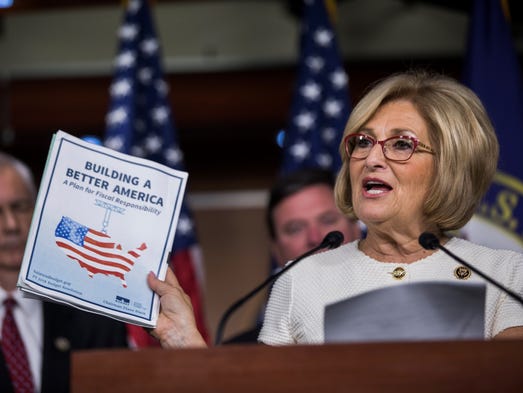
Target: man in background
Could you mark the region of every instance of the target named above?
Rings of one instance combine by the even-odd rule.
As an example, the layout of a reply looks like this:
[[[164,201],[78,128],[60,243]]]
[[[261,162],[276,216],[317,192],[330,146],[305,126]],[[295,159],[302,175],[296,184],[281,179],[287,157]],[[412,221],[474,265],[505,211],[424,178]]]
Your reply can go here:
[[[362,232],[357,219],[347,219],[338,209],[335,203],[334,192],[335,179],[330,171],[316,169],[301,169],[279,177],[271,189],[266,214],[266,219],[271,242],[271,254],[275,265],[273,269],[281,269],[287,262],[296,258],[313,248],[319,245],[327,233],[336,230],[340,231],[344,236],[344,243],[355,240],[361,237]],[[254,328],[238,335],[225,342],[229,344],[236,343],[255,343],[263,321],[259,321]]]
[[[124,324],[111,319],[54,303],[24,298],[16,287],[17,281],[31,222],[36,196],[36,190],[32,175],[26,165],[13,157],[0,152],[0,319],[2,344],[0,354],[0,393],[27,391],[60,393],[70,391],[70,353],[74,350],[110,347],[127,347],[126,329]],[[23,343],[23,349],[14,351],[6,346],[8,339],[14,334],[7,330],[8,320],[14,320],[7,314],[13,315],[16,326]],[[28,360],[29,371],[27,381],[22,382],[23,390],[19,389],[20,383],[14,374],[21,374],[21,364]],[[14,363],[10,362],[12,357],[16,358]],[[8,310],[12,308],[12,314]]]

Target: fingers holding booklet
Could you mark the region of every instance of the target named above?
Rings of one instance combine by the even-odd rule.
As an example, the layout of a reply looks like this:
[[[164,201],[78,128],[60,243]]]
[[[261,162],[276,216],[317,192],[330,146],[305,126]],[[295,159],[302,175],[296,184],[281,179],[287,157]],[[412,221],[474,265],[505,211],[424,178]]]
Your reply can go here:
[[[154,337],[158,339],[164,348],[195,347],[206,347],[206,343],[198,330],[194,316],[192,304],[188,295],[184,292],[172,270],[168,268],[165,281],[158,280],[152,271],[147,275],[147,282],[150,288],[158,294],[161,300],[160,313],[156,328],[150,332]]]

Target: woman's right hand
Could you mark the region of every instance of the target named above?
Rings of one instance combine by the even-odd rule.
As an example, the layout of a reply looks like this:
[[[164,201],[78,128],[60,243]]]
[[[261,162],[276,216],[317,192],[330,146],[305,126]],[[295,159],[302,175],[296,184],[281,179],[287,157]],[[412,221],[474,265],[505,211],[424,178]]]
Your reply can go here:
[[[147,277],[147,282],[150,288],[160,296],[160,313],[158,319],[156,328],[151,331],[151,335],[159,340],[163,348],[207,347],[206,343],[197,328],[190,298],[183,290],[180,285],[171,268],[168,268],[165,281],[159,280],[151,271]]]

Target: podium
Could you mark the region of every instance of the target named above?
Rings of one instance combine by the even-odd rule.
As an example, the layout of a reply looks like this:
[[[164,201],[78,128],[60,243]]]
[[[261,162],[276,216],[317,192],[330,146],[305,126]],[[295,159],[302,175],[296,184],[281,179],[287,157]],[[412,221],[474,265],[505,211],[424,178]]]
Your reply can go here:
[[[263,392],[400,392],[523,392],[523,341],[501,340],[491,341],[396,342],[392,343],[303,345],[280,347],[272,347],[261,345],[234,345],[203,349],[165,350],[161,349],[80,351],[72,353],[72,393],[197,392],[227,393],[244,392],[252,393]]]

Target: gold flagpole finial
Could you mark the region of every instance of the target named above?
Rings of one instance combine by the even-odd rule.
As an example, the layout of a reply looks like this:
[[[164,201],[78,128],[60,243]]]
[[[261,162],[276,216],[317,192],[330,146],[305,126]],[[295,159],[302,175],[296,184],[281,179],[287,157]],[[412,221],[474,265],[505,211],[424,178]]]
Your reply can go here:
[[[336,0],[324,0],[328,15],[329,15],[331,22],[332,26],[336,23],[337,19],[337,5]]]
[[[506,20],[510,23],[511,21],[510,8],[508,2],[508,0],[500,0],[502,9],[503,12]]]

